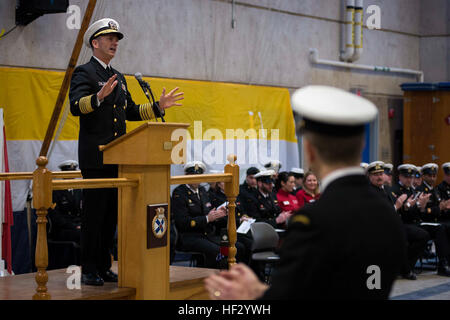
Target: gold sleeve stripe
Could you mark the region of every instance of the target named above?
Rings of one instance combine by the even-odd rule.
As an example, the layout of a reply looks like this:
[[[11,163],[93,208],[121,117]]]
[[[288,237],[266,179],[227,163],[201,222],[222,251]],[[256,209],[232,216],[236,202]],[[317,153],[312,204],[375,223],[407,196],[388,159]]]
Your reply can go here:
[[[139,112],[142,120],[151,120],[154,118],[152,108],[150,103],[146,103],[139,106]]]
[[[92,107],[91,103],[91,99],[92,95],[81,98],[79,101],[79,104],[80,110],[83,114],[87,114],[93,112],[94,110]]]

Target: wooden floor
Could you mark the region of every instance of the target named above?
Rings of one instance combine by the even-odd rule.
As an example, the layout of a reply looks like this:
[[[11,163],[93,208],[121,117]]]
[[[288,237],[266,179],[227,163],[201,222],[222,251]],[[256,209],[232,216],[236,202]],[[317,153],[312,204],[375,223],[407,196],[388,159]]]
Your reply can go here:
[[[48,272],[48,279],[47,288],[52,300],[101,300],[124,299],[134,299],[135,293],[135,288],[118,288],[116,283],[106,283],[102,286],[86,286],[81,283],[81,289],[68,290],[66,282],[70,274],[66,273],[66,269],[52,270]],[[170,266],[170,287],[171,295],[170,299],[206,299],[206,294],[203,288],[203,279],[218,271],[213,269],[182,267],[180,266]],[[0,300],[31,300],[37,286],[35,280],[35,273],[30,273],[21,275],[2,277],[0,279]],[[117,271],[117,261],[112,265],[112,270]]]

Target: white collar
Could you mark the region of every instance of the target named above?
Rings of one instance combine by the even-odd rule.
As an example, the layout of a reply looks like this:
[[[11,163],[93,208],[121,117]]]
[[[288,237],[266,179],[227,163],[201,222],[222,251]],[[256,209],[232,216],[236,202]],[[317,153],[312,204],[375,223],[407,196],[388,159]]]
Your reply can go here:
[[[423,181],[424,184],[431,190],[433,190],[433,186],[432,188],[428,183],[425,182],[427,181]]]
[[[323,193],[329,184],[335,180],[336,180],[343,177],[353,175],[364,175],[365,173],[363,168],[355,166],[356,167],[349,167],[336,170],[330,173],[323,178],[322,181],[320,188],[321,193]]]
[[[260,190],[259,191],[264,197],[265,198],[269,197],[269,196],[268,192],[267,194],[263,192]]]
[[[105,70],[107,67],[111,67],[111,63],[108,64],[108,65],[95,56],[93,56],[102,66]]]
[[[194,193],[196,194],[199,193],[198,190],[199,189],[195,190],[193,188],[192,189],[190,185],[186,184],[186,185],[188,188],[189,189]]]

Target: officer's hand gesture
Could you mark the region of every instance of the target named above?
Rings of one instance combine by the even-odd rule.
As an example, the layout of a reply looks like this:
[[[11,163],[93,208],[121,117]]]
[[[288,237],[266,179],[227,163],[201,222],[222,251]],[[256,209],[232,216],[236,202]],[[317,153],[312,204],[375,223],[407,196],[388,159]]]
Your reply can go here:
[[[103,85],[102,89],[97,93],[97,98],[98,96],[99,101],[101,101],[109,95],[113,91],[116,86],[118,82],[116,79],[117,78],[117,74],[114,74],[113,76],[109,78],[107,82]]]
[[[404,194],[400,195],[397,199],[395,203],[395,206],[396,210],[397,210],[402,207],[407,197],[407,194]]]
[[[421,211],[425,211],[424,210],[429,199],[431,195],[431,193],[427,194],[422,193],[419,197],[418,202],[418,206],[420,207]]]
[[[414,205],[415,202],[414,195],[413,193],[405,202],[406,210],[407,210]]]
[[[226,207],[221,207],[220,209],[216,210],[217,209],[213,209],[208,213],[207,218],[208,216],[208,222],[212,222],[225,216],[226,216],[227,212],[225,208]]]
[[[442,200],[439,204],[439,207],[441,211],[450,209],[450,198],[449,200],[443,201]]]
[[[177,101],[185,99],[184,98],[184,93],[182,92],[178,93],[174,93],[180,88],[176,87],[167,94],[166,95],[166,90],[164,87],[159,101],[159,105],[162,111],[163,110],[173,106],[179,106],[183,105],[181,103],[177,103]]]

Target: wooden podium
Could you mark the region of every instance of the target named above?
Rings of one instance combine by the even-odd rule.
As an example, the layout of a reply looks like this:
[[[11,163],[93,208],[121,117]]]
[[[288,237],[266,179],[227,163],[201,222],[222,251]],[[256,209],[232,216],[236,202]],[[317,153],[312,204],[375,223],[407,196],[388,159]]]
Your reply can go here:
[[[119,164],[119,178],[139,179],[139,186],[135,188],[118,188],[118,259],[119,287],[127,287],[136,288],[136,299],[153,299],[164,300],[169,298],[170,230],[170,165],[184,163],[187,155],[182,153],[186,150],[187,128],[190,124],[172,123],[152,123],[148,122],[127,134],[100,148],[103,152],[104,164]],[[177,140],[172,142],[172,136]],[[155,211],[159,217],[154,217]]]

